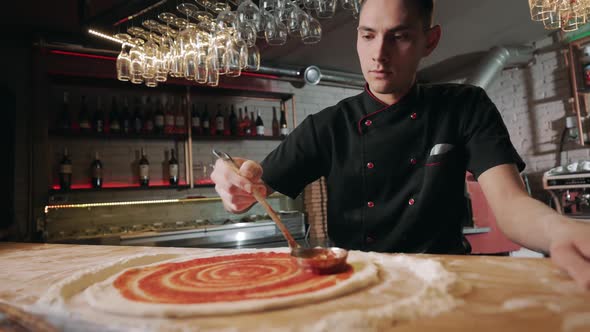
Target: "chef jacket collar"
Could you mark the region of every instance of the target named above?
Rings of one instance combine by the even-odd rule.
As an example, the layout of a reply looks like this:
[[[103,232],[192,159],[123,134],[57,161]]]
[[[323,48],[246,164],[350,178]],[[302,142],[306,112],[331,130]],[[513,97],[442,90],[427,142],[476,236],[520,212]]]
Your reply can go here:
[[[362,125],[367,119],[379,113],[386,111],[394,111],[407,108],[415,103],[418,98],[419,90],[419,86],[416,82],[402,98],[392,105],[388,105],[376,97],[370,90],[368,83],[366,83],[363,95],[363,106],[362,114],[360,114],[360,118],[357,122],[357,126],[359,134],[362,134]],[[418,113],[420,109],[415,108],[414,112]]]

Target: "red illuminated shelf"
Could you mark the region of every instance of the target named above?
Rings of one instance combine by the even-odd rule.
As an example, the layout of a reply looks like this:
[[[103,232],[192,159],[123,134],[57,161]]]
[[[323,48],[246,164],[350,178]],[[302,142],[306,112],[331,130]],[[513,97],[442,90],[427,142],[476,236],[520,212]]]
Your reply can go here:
[[[185,140],[189,135],[183,134],[147,134],[125,133],[86,133],[64,132],[56,130],[50,130],[48,135],[56,137],[79,138],[104,139],[142,139],[165,140]]]
[[[193,136],[192,139],[194,141],[251,141],[249,140],[256,141],[280,141],[284,139],[280,137],[266,136]]]
[[[59,186],[55,185],[49,189],[49,194],[64,194],[76,192],[89,192],[112,191],[121,191],[144,190],[161,190],[172,189],[181,190],[188,189],[191,187],[184,183],[175,186],[171,186],[166,184],[157,184],[151,185],[147,187],[142,187],[138,185],[120,184],[106,184],[101,188],[93,188],[89,185],[73,185],[71,189],[66,191],[59,189]],[[214,184],[210,183],[206,183],[202,184],[195,184],[194,187],[197,188],[205,188],[214,187]]]

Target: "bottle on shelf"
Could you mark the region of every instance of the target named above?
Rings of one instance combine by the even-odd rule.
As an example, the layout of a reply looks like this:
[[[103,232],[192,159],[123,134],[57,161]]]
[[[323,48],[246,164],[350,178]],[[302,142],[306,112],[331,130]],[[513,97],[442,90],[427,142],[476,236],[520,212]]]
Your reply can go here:
[[[99,157],[99,153],[95,151],[95,156],[94,160],[91,164],[91,184],[93,188],[102,188],[103,184],[103,165]]]
[[[192,136],[197,136],[202,135],[201,119],[201,115],[197,107],[197,105],[193,103],[192,105],[191,118]]]
[[[130,133],[131,131],[131,115],[129,109],[128,99],[126,96],[124,99],[123,106],[123,110],[120,114],[119,121],[121,127],[121,131],[126,134]]]
[[[143,118],[144,132],[144,133],[151,134],[154,132],[154,118],[152,110],[153,110],[153,106],[150,97],[145,98]]]
[[[284,138],[285,137],[289,134],[289,130],[287,125],[286,116],[286,111],[281,107],[282,108],[280,114],[281,112],[280,119],[280,137]]]
[[[216,136],[217,134],[217,125],[216,114],[213,112],[211,112],[210,123],[210,136]]]
[[[165,130],[165,117],[164,113],[163,108],[167,106],[165,103],[165,98],[164,98],[158,102],[156,102],[156,110],[154,116],[154,132],[158,134],[163,134]]]
[[[135,99],[135,106],[132,121],[132,129],[134,133],[139,134],[142,132],[143,128],[143,120],[141,112],[141,107],[140,100],[137,96]]]
[[[148,187],[149,185],[149,162],[146,155],[144,148],[141,148],[141,158],[139,162],[139,182],[140,186],[144,187]]]
[[[94,132],[99,133],[104,133],[105,129],[104,122],[104,114],[102,108],[102,101],[101,96],[97,97],[97,106],[94,114],[93,121],[93,126]]]
[[[62,132],[70,132],[71,128],[71,124],[72,120],[69,109],[69,93],[64,91],[63,96],[63,102],[62,107],[57,124],[58,129]]]
[[[92,129],[90,117],[85,96],[81,96],[80,106],[80,110],[78,118],[79,126],[81,132],[84,133],[88,133],[92,131]]]
[[[272,136],[275,137],[279,137],[279,123],[276,112],[276,107],[273,106],[273,110],[272,127]]]
[[[109,122],[109,129],[111,133],[120,133],[121,129],[121,126],[119,120],[120,116],[119,114],[117,101],[115,96],[112,97],[111,110],[108,118]]]
[[[239,108],[238,114],[239,113],[238,119],[237,136],[242,137],[245,135],[245,130],[243,113],[242,108]]]
[[[258,108],[257,113],[257,117],[255,122],[256,128],[256,136],[264,136],[264,124],[262,119],[260,115],[260,111]]]
[[[245,110],[245,115],[243,123],[244,132],[245,136],[251,136],[251,120],[249,116],[248,115],[248,109],[246,105]]]
[[[70,190],[72,182],[72,163],[67,148],[64,148],[63,156],[60,162],[59,167],[59,182],[60,190],[65,191]]]
[[[201,118],[202,135],[209,136],[211,131],[211,127],[210,116],[208,110],[208,106],[206,103]]]
[[[174,132],[178,134],[186,134],[187,131],[186,128],[185,112],[187,111],[187,106],[186,99],[182,98],[180,105],[177,109],[176,111],[175,118],[175,122],[174,126],[175,128]]]
[[[225,121],[224,117],[222,113],[221,104],[218,104],[217,111],[215,118],[216,130],[216,136],[220,136],[224,135],[224,129]]]
[[[238,136],[238,129],[239,127],[238,123],[238,118],[235,112],[235,110],[234,105],[231,105],[231,111],[229,117],[229,123],[230,135],[233,136]]]
[[[179,172],[178,161],[175,155],[175,151],[176,150],[172,149],[170,150],[171,156],[168,164],[169,172],[169,182],[170,186],[174,186],[178,185],[179,179]]]
[[[176,107],[175,97],[170,97],[165,107],[165,116],[164,133],[169,134],[174,134],[175,118],[174,111]]]
[[[257,128],[255,119],[257,119],[254,116],[254,112],[250,112],[250,136],[257,136]]]
[[[231,132],[229,114],[229,110],[227,105],[226,104],[225,111],[221,114],[223,114],[224,122],[224,127],[223,136],[231,136]]]

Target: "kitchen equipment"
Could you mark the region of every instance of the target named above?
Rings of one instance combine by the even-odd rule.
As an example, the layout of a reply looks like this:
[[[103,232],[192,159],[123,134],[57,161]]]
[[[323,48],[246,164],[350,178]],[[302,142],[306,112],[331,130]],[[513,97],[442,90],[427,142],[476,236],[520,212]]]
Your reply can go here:
[[[558,212],[572,218],[582,221],[590,222],[590,161],[581,161],[571,163],[565,166],[556,167],[544,173],[543,178],[543,188],[548,191],[552,198],[553,204]]]
[[[346,267],[346,260],[348,253],[346,250],[339,248],[323,248],[319,247],[313,248],[303,248],[295,241],[276,213],[261,194],[255,190],[251,193],[255,198],[265,209],[271,218],[277,225],[287,240],[291,251],[291,255],[296,258],[299,265],[319,273],[332,273],[337,272]],[[240,171],[238,166],[232,158],[226,153],[213,148],[212,153],[227,164],[236,174],[240,175]]]

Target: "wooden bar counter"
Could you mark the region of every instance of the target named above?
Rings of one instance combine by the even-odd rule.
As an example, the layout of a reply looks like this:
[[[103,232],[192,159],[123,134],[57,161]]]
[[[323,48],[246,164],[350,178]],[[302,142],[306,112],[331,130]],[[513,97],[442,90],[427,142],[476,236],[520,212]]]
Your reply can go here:
[[[432,317],[397,323],[390,331],[590,331],[590,292],[581,290],[570,278],[553,266],[549,259],[534,259],[484,256],[444,256],[418,255],[437,260],[448,270],[456,273],[460,279],[470,286],[470,290],[461,297],[464,303],[448,312]],[[14,243],[0,243],[0,301],[23,308],[35,303],[50,286],[79,271],[138,254],[171,253],[188,255],[212,251],[216,249],[69,245]],[[99,325],[93,323],[86,326],[84,322],[71,322],[44,317],[60,329],[69,330],[110,330],[109,320]],[[310,318],[303,316],[287,315],[288,310],[276,310],[265,315],[285,320],[285,326]],[[243,314],[243,320],[248,328],[255,326],[254,319],[248,319],[248,314]],[[162,319],[159,329],[166,330],[166,319]],[[366,296],[366,302],[374,299]],[[233,326],[239,330],[242,326]]]

